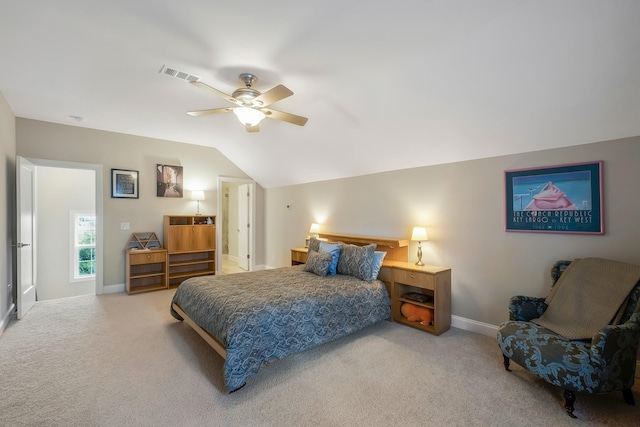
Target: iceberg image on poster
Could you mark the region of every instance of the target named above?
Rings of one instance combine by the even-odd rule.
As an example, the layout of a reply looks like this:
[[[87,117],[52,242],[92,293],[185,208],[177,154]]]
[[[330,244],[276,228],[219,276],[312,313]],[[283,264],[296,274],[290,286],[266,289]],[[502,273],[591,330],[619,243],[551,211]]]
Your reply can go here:
[[[576,210],[591,210],[591,179],[589,171],[582,171],[547,175],[540,175],[526,176],[514,178],[513,187],[514,192],[513,203],[513,211]]]

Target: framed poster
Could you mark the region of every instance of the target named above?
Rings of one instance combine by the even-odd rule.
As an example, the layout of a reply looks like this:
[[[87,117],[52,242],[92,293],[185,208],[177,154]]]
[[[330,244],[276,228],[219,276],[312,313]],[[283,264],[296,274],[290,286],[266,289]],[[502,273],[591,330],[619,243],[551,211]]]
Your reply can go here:
[[[597,162],[563,165],[547,167],[505,171],[505,231],[563,233],[604,234],[603,221],[602,177],[602,161]]]
[[[138,190],[139,186],[138,179],[138,171],[133,170],[111,169],[112,173],[111,178],[111,198],[139,198],[139,194]]]
[[[157,164],[157,197],[164,197],[183,198],[183,167],[179,166],[165,165]]]

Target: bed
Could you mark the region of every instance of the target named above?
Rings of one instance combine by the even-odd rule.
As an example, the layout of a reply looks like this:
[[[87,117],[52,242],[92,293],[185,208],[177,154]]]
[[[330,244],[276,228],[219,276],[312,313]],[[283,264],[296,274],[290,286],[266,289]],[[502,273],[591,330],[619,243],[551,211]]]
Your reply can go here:
[[[178,287],[171,304],[171,314],[178,320],[183,320],[204,338],[224,359],[224,381],[229,393],[238,390],[266,363],[343,337],[382,320],[390,318],[390,304],[389,297],[390,275],[383,262],[406,261],[408,244],[407,240],[373,238],[359,236],[324,234],[319,236],[328,243],[340,242],[343,258],[338,261],[347,261],[373,251],[386,254],[376,278],[366,277],[343,266],[335,275],[322,275],[312,271],[318,258],[327,259],[325,251],[317,251],[317,242],[310,244],[308,263],[303,265],[221,276],[207,276],[188,279]]]

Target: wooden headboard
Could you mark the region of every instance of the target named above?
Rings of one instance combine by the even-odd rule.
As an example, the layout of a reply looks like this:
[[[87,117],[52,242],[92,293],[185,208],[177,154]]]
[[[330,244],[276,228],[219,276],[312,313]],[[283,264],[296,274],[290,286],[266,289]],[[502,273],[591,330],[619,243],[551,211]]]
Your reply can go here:
[[[392,266],[395,262],[408,262],[408,251],[409,239],[400,239],[377,237],[364,236],[328,233],[320,233],[318,237],[333,242],[340,242],[362,246],[370,244],[376,244],[376,250],[387,252],[381,269],[378,276],[379,280],[383,281],[390,296],[392,291],[392,284],[393,279]]]
[[[409,243],[408,239],[400,239],[352,235],[329,233],[320,233],[319,237],[332,242],[343,242],[349,244],[354,244],[360,246],[371,244],[371,243],[376,244],[376,250],[388,252],[384,261],[393,261],[408,262],[408,249]]]

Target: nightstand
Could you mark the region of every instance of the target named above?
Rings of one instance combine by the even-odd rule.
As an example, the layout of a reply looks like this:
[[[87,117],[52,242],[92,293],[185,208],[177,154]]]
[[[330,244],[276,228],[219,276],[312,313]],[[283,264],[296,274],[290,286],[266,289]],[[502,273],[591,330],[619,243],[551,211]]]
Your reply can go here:
[[[138,250],[132,249],[126,251],[126,292],[130,294],[163,289],[167,289],[167,249],[155,248],[153,249]]]
[[[291,265],[293,266],[302,264],[306,263],[307,256],[308,252],[308,248],[304,247],[306,248],[295,248],[291,249]]]
[[[391,292],[392,314],[393,321],[437,335],[441,334],[450,328],[451,320],[451,268],[427,265],[423,266],[417,266],[413,263],[393,262],[388,263],[393,267]],[[401,307],[404,302],[411,303],[416,305],[433,309],[433,322],[429,325],[423,325],[419,322],[409,322],[401,313]],[[420,302],[403,297],[403,295],[410,292],[416,292],[427,296],[426,301]]]

